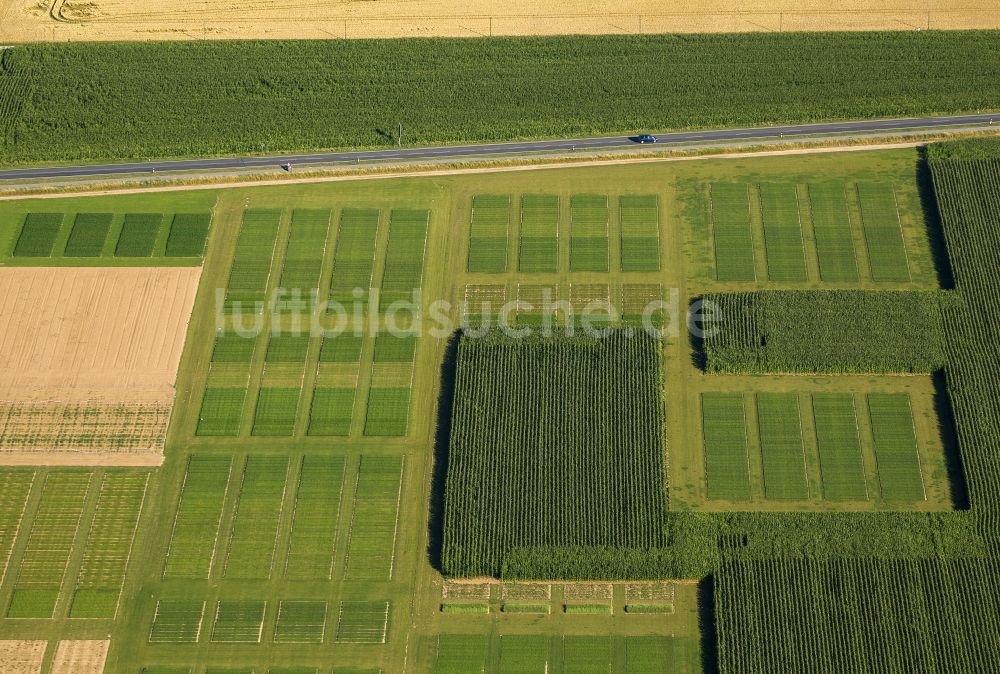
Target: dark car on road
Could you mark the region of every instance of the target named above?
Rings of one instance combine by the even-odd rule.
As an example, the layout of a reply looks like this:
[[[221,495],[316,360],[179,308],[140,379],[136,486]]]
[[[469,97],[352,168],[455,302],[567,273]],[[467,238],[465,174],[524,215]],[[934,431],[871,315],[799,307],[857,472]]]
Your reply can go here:
[[[656,143],[657,139],[654,135],[650,134],[641,134],[635,137],[635,142],[642,144],[652,143]]]

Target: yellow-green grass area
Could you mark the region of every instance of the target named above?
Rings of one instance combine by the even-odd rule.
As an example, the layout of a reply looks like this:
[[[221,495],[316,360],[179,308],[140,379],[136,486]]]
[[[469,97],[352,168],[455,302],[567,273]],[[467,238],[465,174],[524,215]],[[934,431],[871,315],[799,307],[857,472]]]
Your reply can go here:
[[[491,588],[486,613],[443,613],[441,604],[468,601],[443,594],[443,579],[435,567],[432,492],[443,362],[449,340],[422,330],[411,345],[379,346],[375,335],[389,326],[390,314],[375,305],[360,302],[360,315],[373,324],[360,340],[326,344],[315,334],[304,342],[271,343],[271,327],[309,326],[303,310],[241,316],[221,311],[245,212],[269,209],[281,212],[263,287],[265,299],[278,287],[291,259],[303,262],[294,287],[311,282],[318,267],[320,296],[345,296],[343,283],[334,283],[345,211],[351,244],[346,276],[381,288],[388,257],[405,261],[407,279],[420,279],[425,315],[439,297],[451,301],[450,319],[455,323],[469,286],[501,286],[504,298],[535,297],[548,286],[571,306],[603,295],[633,314],[644,296],[677,294],[682,312],[689,299],[709,290],[790,287],[767,279],[763,239],[755,236],[756,282],[719,283],[715,273],[703,188],[714,182],[807,184],[819,180],[890,182],[905,209],[901,219],[911,278],[907,283],[873,283],[858,254],[859,280],[838,287],[935,287],[939,286],[920,202],[916,150],[903,150],[553,169],[94,197],[0,202],[8,246],[29,210],[100,213],[208,211],[213,213],[203,272],[180,369],[164,464],[152,473],[115,621],[66,619],[71,580],[85,549],[84,534],[77,532],[53,620],[0,619],[3,638],[112,638],[107,671],[130,673],[171,667],[203,674],[206,670],[292,667],[424,672],[447,671],[438,661],[441,635],[473,635],[482,640],[485,671],[517,671],[510,658],[550,663],[550,671],[582,671],[564,658],[571,652],[608,651],[616,672],[643,656],[630,638],[662,637],[673,640],[648,647],[675,672],[701,670],[697,585],[678,587],[671,613],[626,612],[627,597],[615,584],[609,614],[567,613],[563,605],[602,603],[594,598],[567,599],[555,584],[548,599],[508,597]],[[664,377],[672,508],[857,510],[890,507],[881,501],[766,501],[758,484],[749,505],[705,499],[700,400],[702,391],[725,391],[729,385],[698,370],[686,333],[664,341]],[[882,391],[909,391],[929,500],[913,507],[950,508],[934,425],[932,388],[925,377],[857,379],[856,396]],[[475,195],[510,195],[504,273],[467,272],[471,210]],[[608,272],[571,271],[571,200],[574,195],[606,195]],[[659,272],[622,271],[622,196],[655,196],[659,231]],[[406,431],[398,435],[366,435],[371,391],[409,390]],[[854,385],[838,377],[761,377],[734,379],[731,387],[750,395],[759,392],[836,392]],[[421,267],[413,267],[415,245],[401,246],[399,259],[388,255],[392,211],[428,212]],[[294,415],[279,405],[279,421],[291,419],[291,435],[254,434],[262,389],[295,389]],[[207,389],[240,390],[238,400],[219,398],[219,404],[236,410],[222,425],[229,436],[198,433]],[[242,319],[259,322],[250,342],[216,341],[219,327],[231,329]],[[31,534],[28,520],[12,537],[14,554],[1,593],[12,591],[15,565]],[[808,287],[821,287],[809,229],[802,229]],[[523,227],[524,194],[556,196],[535,208],[531,231]],[[540,263],[523,272],[522,244],[535,237]],[[503,612],[503,602],[548,605],[549,613]],[[302,237],[291,237],[294,210],[323,211],[306,215]],[[316,418],[311,407],[320,388],[330,408]],[[632,238],[651,238],[646,216]],[[628,310],[621,295],[626,286],[644,289],[633,291]],[[541,639],[533,644],[503,639],[517,635]],[[319,322],[332,327],[337,314],[324,312]],[[28,510],[39,492],[39,475],[31,488]],[[81,522],[94,506],[90,486]],[[327,226],[322,248],[316,229]]]
[[[210,231],[216,195],[214,191],[194,190],[156,193],[51,199],[31,199],[0,202],[0,263],[11,266],[186,266],[201,264],[207,235]]]
[[[954,501],[949,474],[947,438],[942,436],[938,405],[941,392],[933,376],[742,376],[704,375],[692,381],[691,393],[682,404],[691,414],[672,430],[697,440],[695,447],[676,448],[671,457],[686,463],[683,471],[674,466],[671,496],[672,506],[693,505],[709,510],[865,510],[932,511],[951,510]]]

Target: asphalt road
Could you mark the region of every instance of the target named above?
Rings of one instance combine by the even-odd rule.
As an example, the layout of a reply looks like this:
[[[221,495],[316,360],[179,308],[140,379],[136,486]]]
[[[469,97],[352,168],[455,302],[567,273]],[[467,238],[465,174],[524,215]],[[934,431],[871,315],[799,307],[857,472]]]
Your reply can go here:
[[[929,129],[941,127],[1000,123],[1000,112],[970,115],[836,122],[739,129],[729,129],[657,134],[658,145],[639,145],[630,137],[620,136],[414,148],[403,148],[369,151],[218,158],[12,169],[0,170],[0,180],[109,176],[158,172],[216,170],[279,167],[284,164],[299,165],[344,164],[378,161],[461,158],[467,156],[486,156],[544,152],[548,153],[626,147],[650,149],[668,144],[766,139],[795,136],[850,133],[869,133],[918,128]]]

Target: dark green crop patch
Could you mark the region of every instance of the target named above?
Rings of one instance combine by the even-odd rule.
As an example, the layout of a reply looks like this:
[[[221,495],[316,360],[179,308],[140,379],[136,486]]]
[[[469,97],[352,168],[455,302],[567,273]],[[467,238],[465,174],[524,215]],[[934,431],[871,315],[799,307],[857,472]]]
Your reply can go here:
[[[156,157],[388,145],[384,130],[402,122],[408,143],[501,141],[519,138],[590,135],[653,129],[724,126],[738,127],[839,118],[899,117],[1000,108],[998,33],[987,31],[901,31],[880,33],[772,33],[624,36],[506,37],[421,40],[235,41],[33,44],[5,52],[0,77],[0,160],[8,162]]]
[[[464,335],[459,342],[456,384],[446,482],[443,564],[448,575],[500,575],[508,556],[517,551],[518,564],[508,568],[519,577],[531,577],[533,560],[549,568],[535,568],[535,577],[556,577],[550,549],[585,548],[571,563],[593,558],[592,568],[583,572],[599,577],[630,573],[626,566],[606,563],[617,555],[596,554],[596,550],[647,550],[663,546],[666,523],[663,430],[659,342],[647,335],[614,329],[606,339],[560,334],[550,338],[519,339],[495,333],[479,338]]]
[[[818,291],[770,291],[710,294],[704,297],[704,348],[707,371],[714,373],[745,374],[772,373],[928,373],[943,368],[947,358],[941,308],[946,301],[944,293],[928,291],[904,291],[822,290]]]

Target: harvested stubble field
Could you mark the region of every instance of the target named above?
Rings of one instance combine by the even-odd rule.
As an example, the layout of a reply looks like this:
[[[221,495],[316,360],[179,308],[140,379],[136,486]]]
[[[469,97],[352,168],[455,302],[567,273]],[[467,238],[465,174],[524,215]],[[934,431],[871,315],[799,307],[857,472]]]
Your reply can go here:
[[[99,453],[112,464],[149,461],[161,455],[174,394],[174,385],[201,268],[64,268],[54,275],[51,269],[34,267],[0,269],[0,294],[7,299],[0,312],[0,461],[21,462],[27,453],[40,462],[74,462],[75,454]]]
[[[3,664],[4,672],[8,674],[37,674],[41,671],[47,643],[43,640],[2,640],[0,644],[0,660]]]
[[[106,658],[110,642],[106,640],[63,640],[58,643],[51,669],[51,674],[101,674],[104,670]]]
[[[655,0],[601,3],[590,0],[557,0],[541,6],[527,0],[476,0],[470,3],[453,0],[380,1],[346,0],[323,0],[305,5],[288,0],[251,0],[237,4],[183,0],[165,6],[152,0],[129,2],[125,0],[4,0],[0,13],[9,24],[4,39],[13,42],[62,39],[109,40],[239,38],[298,39],[304,38],[475,37],[490,35],[524,35],[852,30],[906,30],[936,28],[967,29],[999,26],[996,0],[968,0],[957,7],[941,0],[853,0],[834,7],[814,0],[802,2],[757,0],[737,3],[732,0],[705,0],[674,7]]]

